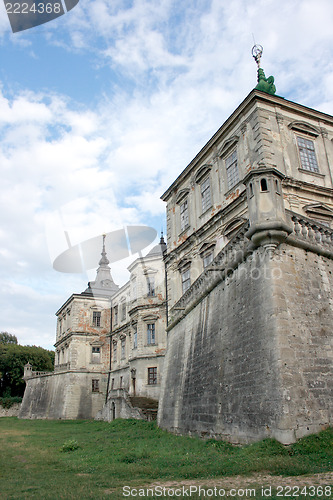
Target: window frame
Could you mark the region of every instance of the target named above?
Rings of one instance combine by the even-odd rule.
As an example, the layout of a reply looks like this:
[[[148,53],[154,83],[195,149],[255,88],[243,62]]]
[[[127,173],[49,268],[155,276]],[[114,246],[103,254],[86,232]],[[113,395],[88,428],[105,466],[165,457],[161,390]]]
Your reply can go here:
[[[119,304],[115,305],[113,309],[114,311],[114,325],[118,325],[119,317],[119,312],[118,305]]]
[[[101,311],[93,311],[92,316],[92,326],[97,327],[97,328],[101,327]]]
[[[187,196],[180,204],[180,232],[182,232],[186,230],[190,225],[189,220],[189,200]],[[184,209],[181,208],[185,206],[186,204],[186,208]],[[184,213],[186,214],[184,217]]]
[[[151,275],[147,275],[149,276],[146,276],[147,284],[147,296],[150,297],[155,297],[156,295],[155,280],[155,276]]]
[[[147,384],[150,385],[157,385],[157,367],[148,367],[147,370]]]
[[[319,165],[316,152],[315,141],[313,136],[309,137],[305,135],[296,134],[296,141],[300,166],[301,170],[308,172],[306,173],[320,174]],[[312,150],[308,147],[307,147],[306,143],[311,143],[313,147]],[[316,169],[311,168],[311,163],[315,164]],[[301,145],[299,141],[303,141],[305,145]],[[311,156],[308,151],[312,151],[312,154]]]
[[[147,345],[156,345],[156,323],[154,322],[152,323],[147,323]]]
[[[201,205],[202,213],[204,213],[212,207],[212,199],[211,186],[210,177],[208,174],[200,183],[200,187]],[[207,187],[204,187],[206,183],[207,183]],[[207,193],[208,191],[208,195],[207,197]]]
[[[191,273],[190,266],[186,266],[185,268],[181,269],[181,274],[182,292],[184,294],[190,288],[191,284]],[[187,274],[188,272],[188,276],[185,280],[184,278],[185,274]],[[185,290],[184,288],[184,283],[187,283],[186,286]]]
[[[122,360],[126,359],[126,338],[124,337],[125,338],[121,338],[121,358]]]
[[[99,379],[92,379],[92,392],[94,393],[98,393],[100,392],[99,383]]]
[[[237,148],[235,148],[226,156],[224,160],[225,164],[226,176],[227,181],[228,191],[232,189],[240,182],[240,178],[238,164],[238,155]],[[237,175],[234,175],[236,171]],[[235,159],[233,160],[234,155]]]

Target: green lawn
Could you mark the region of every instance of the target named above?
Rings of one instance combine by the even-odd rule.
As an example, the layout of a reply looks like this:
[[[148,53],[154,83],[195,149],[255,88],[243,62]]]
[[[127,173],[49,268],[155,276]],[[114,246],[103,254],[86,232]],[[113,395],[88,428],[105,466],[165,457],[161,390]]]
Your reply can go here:
[[[213,478],[236,475],[250,475],[256,473],[279,475],[298,475],[333,471],[333,428],[304,439],[287,448],[272,440],[268,439],[248,446],[236,447],[220,441],[205,441],[194,438],[178,437],[158,429],[155,423],[132,420],[117,420],[111,423],[84,420],[73,421],[21,420],[14,418],[0,418],[0,499],[82,499],[127,498],[122,495],[124,485],[134,488],[146,486],[152,483],[189,479],[207,479],[208,486]],[[333,498],[319,495],[310,498]],[[261,498],[259,491],[255,498]],[[160,498],[173,498],[171,495]]]

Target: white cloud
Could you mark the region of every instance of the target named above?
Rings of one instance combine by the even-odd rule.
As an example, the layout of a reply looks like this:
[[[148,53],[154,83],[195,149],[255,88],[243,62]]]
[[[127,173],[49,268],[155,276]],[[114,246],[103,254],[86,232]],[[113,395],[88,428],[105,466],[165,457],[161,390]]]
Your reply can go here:
[[[62,249],[64,230],[68,231],[73,243],[130,224],[150,224],[163,219],[163,204],[158,198],[256,83],[256,66],[251,56],[252,34],[264,47],[262,64],[266,72],[275,76],[278,95],[333,113],[333,5],[331,0],[273,0],[247,1],[195,0],[188,5],[172,0],[135,0],[131,2],[116,0],[81,0],[77,7],[56,22],[46,24],[34,39],[29,31],[11,39],[23,49],[38,55],[40,42],[58,47],[64,61],[70,52],[78,55],[96,76],[101,79],[100,69],[108,65],[110,82],[106,82],[99,103],[75,103],[68,97],[56,93],[30,89],[0,93],[0,162],[2,186],[0,209],[6,216],[0,227],[0,244],[5,284],[0,295],[7,305],[6,321],[2,328],[21,335],[21,342],[29,344],[32,334],[40,338],[43,344],[45,328],[53,336],[54,312],[70,293],[82,291],[86,286],[87,276],[64,276],[52,270],[51,262]],[[120,279],[127,279],[123,262],[121,267],[113,266],[113,273]],[[9,27],[2,21],[0,27],[4,42]],[[38,304],[46,304],[40,321]],[[52,223],[54,214],[62,220],[59,224]],[[70,66],[66,78],[71,77]]]

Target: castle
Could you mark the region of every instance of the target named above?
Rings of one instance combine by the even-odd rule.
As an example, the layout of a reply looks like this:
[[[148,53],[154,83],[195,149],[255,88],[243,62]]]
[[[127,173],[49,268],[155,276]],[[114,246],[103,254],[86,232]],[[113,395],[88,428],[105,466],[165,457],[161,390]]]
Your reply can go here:
[[[56,351],[54,372],[48,373],[34,372],[30,363],[25,366],[24,378],[27,383],[20,412],[20,418],[39,418],[62,419],[99,418],[109,420],[116,418],[156,418],[160,387],[161,375],[166,346],[166,310],[163,253],[166,247],[163,236],[158,244],[154,246],[146,256],[138,258],[129,266],[130,280],[120,289],[113,281],[105,249],[105,237],[104,235],[101,258],[95,281],[89,283],[87,289],[80,294],[73,294],[60,308],[56,314],[57,318]]]
[[[110,336],[91,337],[85,348],[101,360],[104,353],[114,362],[108,367],[104,362],[100,385],[107,402],[98,417],[108,419],[133,415],[130,396],[137,395],[154,399],[159,398],[158,425],[177,433],[222,438],[239,443],[273,436],[285,444],[333,423],[332,333],[333,305],[332,293],[333,267],[332,223],[333,217],[333,117],[275,95],[274,77],[266,78],[260,64],[260,52],[255,55],[258,66],[258,84],[207,143],[162,196],[167,205],[167,251],[164,247],[165,287],[152,297],[146,292],[135,305],[135,269],[140,269],[142,281],[152,290],[151,277],[164,272],[162,256],[142,266],[139,261],[132,264],[130,281],[112,296],[112,324]],[[62,365],[68,361],[63,346],[65,339],[56,344]],[[102,308],[101,303],[95,303],[89,307],[93,323],[94,308]],[[167,297],[167,342],[165,330],[165,303]],[[94,366],[90,384],[97,378]],[[148,341],[158,338],[158,347]],[[91,374],[92,364],[84,368]]]

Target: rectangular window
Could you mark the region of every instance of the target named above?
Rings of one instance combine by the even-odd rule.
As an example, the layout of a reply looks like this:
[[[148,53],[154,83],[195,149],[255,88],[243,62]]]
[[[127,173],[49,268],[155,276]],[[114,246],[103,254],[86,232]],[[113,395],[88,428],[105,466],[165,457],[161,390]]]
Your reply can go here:
[[[126,303],[123,303],[121,307],[121,319],[123,322],[126,318]]]
[[[100,327],[101,325],[101,312],[99,311],[93,311],[93,326]]]
[[[131,294],[132,300],[136,300],[137,298],[137,285],[136,278],[133,278],[131,281]]]
[[[155,279],[152,275],[152,277],[147,277],[147,287],[148,291],[147,295],[152,297],[155,296]]]
[[[113,343],[113,362],[117,362],[117,343]]]
[[[226,164],[227,179],[228,185],[228,189],[230,189],[239,182],[239,176],[237,160],[237,152],[236,150],[228,157],[227,157],[225,162]]]
[[[205,269],[213,260],[213,252],[210,252],[208,253],[203,256],[203,265]]]
[[[319,172],[316,156],[314,144],[312,140],[301,137],[297,137],[299,151],[301,163],[302,168],[314,172]]]
[[[189,225],[188,203],[188,200],[186,200],[181,204],[180,209],[180,215],[181,227],[181,231],[184,231]]]
[[[92,392],[99,392],[99,379],[92,379]]]
[[[137,330],[136,328],[133,334],[133,349],[136,349],[137,347]]]
[[[92,347],[92,353],[95,354],[93,353],[98,353],[99,355],[100,351],[100,347]]]
[[[126,339],[121,339],[121,359],[125,359],[125,351]]]
[[[190,273],[190,268],[187,268],[186,270],[182,272],[181,276],[182,280],[182,292],[184,293],[187,291],[191,284]]]
[[[155,344],[155,323],[151,323],[153,324],[147,324],[147,344],[150,345]]]
[[[115,389],[114,388],[114,383],[115,379],[113,378],[112,377],[111,384],[111,390]]]
[[[121,375],[120,380],[120,382],[119,387],[122,388],[123,382],[123,378]]]
[[[157,383],[157,367],[151,367],[153,368],[148,368],[148,385],[156,385]]]
[[[118,323],[118,305],[114,306],[114,324],[117,325]]]
[[[203,213],[211,207],[211,199],[210,184],[210,180],[208,176],[202,183],[200,187],[201,189],[202,210]]]

